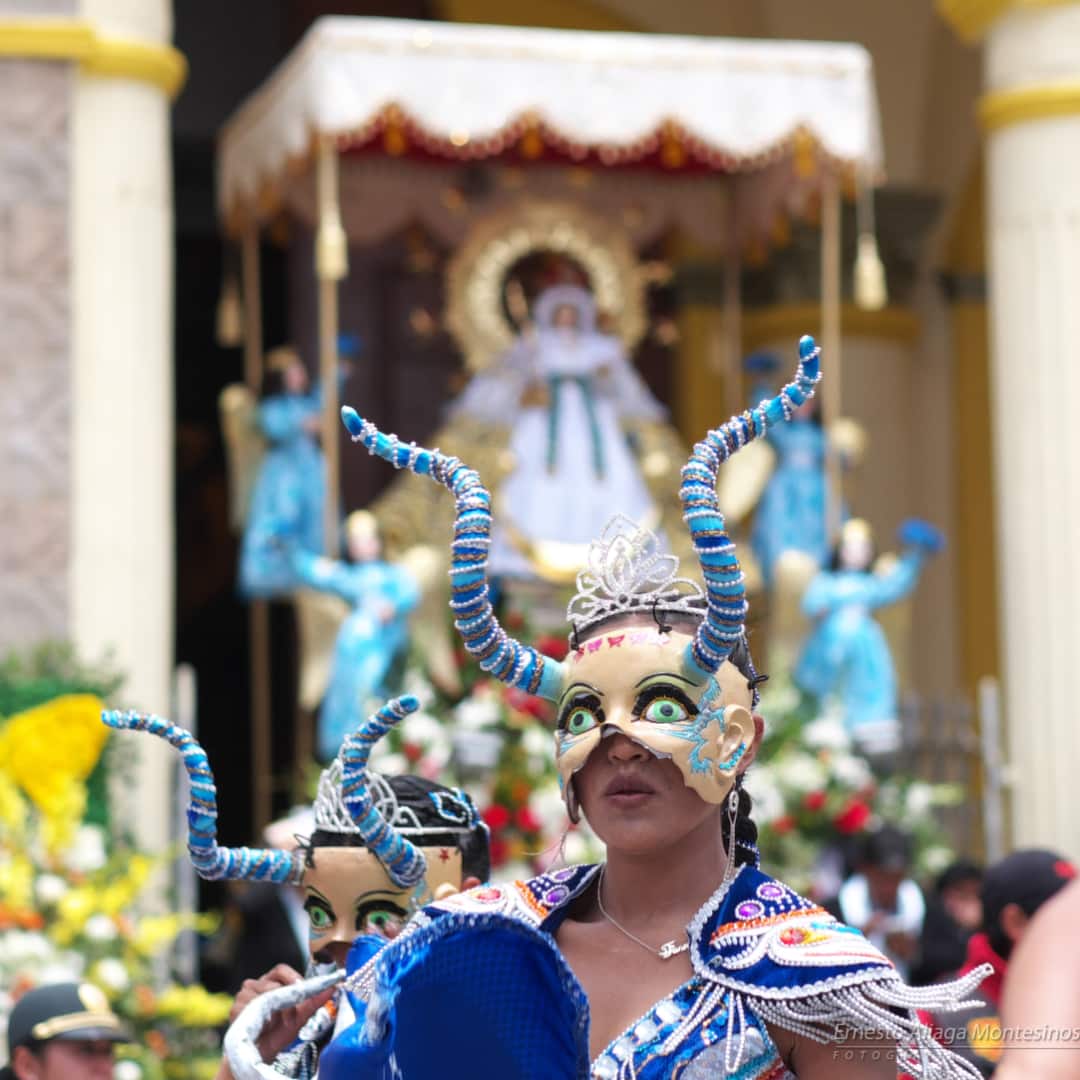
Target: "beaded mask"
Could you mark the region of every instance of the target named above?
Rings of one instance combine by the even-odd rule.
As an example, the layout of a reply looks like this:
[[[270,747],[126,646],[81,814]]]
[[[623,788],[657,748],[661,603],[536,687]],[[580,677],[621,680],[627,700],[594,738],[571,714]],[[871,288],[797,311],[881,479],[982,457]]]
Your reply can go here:
[[[347,737],[338,756],[321,775],[314,809],[316,846],[304,840],[296,851],[220,847],[216,840],[216,785],[204,750],[190,733],[162,718],[131,712],[105,711],[102,721],[112,728],[145,731],[164,739],[181,752],[191,785],[188,813],[188,851],[198,874],[209,880],[247,880],[306,886],[313,953],[348,932],[350,942],[358,932],[380,930],[376,912],[407,912],[450,888],[461,888],[461,850],[445,841],[483,827],[471,798],[460,790],[439,788],[426,793],[432,804],[422,822],[415,809],[401,802],[387,779],[366,770],[372,745],[419,705],[415,698],[408,696],[390,702]],[[340,840],[340,844],[324,843],[319,836]],[[311,903],[317,893],[325,903]]]

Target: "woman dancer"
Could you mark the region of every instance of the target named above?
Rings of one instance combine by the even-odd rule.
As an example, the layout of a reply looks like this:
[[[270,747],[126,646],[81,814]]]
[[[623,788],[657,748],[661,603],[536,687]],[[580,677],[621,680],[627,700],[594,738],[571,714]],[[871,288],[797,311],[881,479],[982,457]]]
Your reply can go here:
[[[724,459],[803,403],[817,380],[817,348],[805,337],[797,377],[776,398],[708,434],[684,468],[681,496],[706,588],[677,577],[677,559],[661,553],[655,537],[618,518],[594,544],[569,609],[572,650],[561,664],[515,641],[497,624],[488,602],[484,563],[491,524],[487,493],[463,464],[385,436],[350,411],[344,419],[356,438],[392,463],[438,479],[456,495],[458,512],[452,549],[452,604],[465,644],[493,676],[557,702],[556,759],[569,816],[585,815],[608,849],[605,865],[561,869],[532,880],[480,889],[428,906],[389,947],[346,980],[353,1024],[342,1027],[322,1060],[323,1079],[482,1075],[653,1080],[670,1077],[895,1077],[898,1068],[922,1077],[973,1075],[934,1041],[913,1012],[930,995],[952,1003],[978,984],[982,971],[961,984],[912,991],[870,942],[759,869],[749,802],[740,782],[760,739],[755,674],[745,643],[746,606],[741,571],[715,502],[716,471]],[[263,1019],[253,1012],[242,1015],[226,1041],[237,1053]],[[295,1001],[291,987],[279,1000],[285,1007]]]

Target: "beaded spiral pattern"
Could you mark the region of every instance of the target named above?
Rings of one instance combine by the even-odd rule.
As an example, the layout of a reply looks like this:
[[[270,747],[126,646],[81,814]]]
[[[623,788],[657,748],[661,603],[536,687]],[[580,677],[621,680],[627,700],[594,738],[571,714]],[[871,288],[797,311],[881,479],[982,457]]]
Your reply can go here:
[[[102,714],[103,724],[118,730],[145,731],[167,741],[181,753],[190,782],[190,795],[187,813],[188,827],[188,849],[192,864],[201,877],[210,880],[248,880],[299,884],[304,872],[303,860],[296,854],[272,849],[226,848],[218,846],[216,828],[217,816],[216,787],[206,754],[199,742],[186,730],[161,717],[129,711],[106,710]]]
[[[451,606],[456,626],[465,646],[486,673],[516,688],[554,701],[562,683],[562,665],[509,636],[496,618],[489,597],[487,566],[492,524],[491,497],[476,472],[455,457],[401,442],[396,435],[386,435],[348,406],[341,409],[342,419],[354,442],[361,442],[370,452],[397,468],[428,476],[445,487],[455,496],[454,534],[451,546]]]
[[[400,721],[419,707],[419,700],[411,695],[405,695],[389,702],[369,717],[360,730],[347,736],[342,748],[342,793],[345,805],[366,845],[381,862],[393,882],[406,889],[421,881],[426,871],[426,862],[422,853],[413,843],[395,829],[379,810],[373,800],[367,769],[370,752],[375,743]]]
[[[779,394],[709,432],[696,446],[681,474],[680,501],[704,578],[707,604],[706,614],[686,652],[686,665],[706,676],[718,669],[743,635],[748,607],[743,576],[732,540],[728,536],[716,493],[717,473],[721,464],[776,423],[789,420],[795,410],[813,395],[815,385],[820,379],[819,363],[820,349],[808,334],[799,340],[800,361],[794,378]]]

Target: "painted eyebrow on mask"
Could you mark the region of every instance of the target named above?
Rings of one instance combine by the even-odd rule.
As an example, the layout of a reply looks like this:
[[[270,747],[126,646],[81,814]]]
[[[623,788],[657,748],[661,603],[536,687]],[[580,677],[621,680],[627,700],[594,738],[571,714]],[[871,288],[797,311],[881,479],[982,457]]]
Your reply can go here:
[[[693,687],[699,687],[701,684],[677,673],[671,672],[654,672],[644,677],[635,684],[635,689],[640,687],[646,682],[658,678],[670,678],[677,679]]]
[[[583,689],[602,699],[605,695],[592,685],[581,682],[576,682],[568,686],[559,699],[558,703],[557,710],[561,711],[571,693],[577,689]]]

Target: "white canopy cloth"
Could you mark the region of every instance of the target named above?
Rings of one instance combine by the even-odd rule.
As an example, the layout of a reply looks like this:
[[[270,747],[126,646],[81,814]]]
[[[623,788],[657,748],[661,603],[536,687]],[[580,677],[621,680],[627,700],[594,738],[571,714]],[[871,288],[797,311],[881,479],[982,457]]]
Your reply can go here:
[[[863,47],[847,44],[760,41],[449,24],[355,17],[320,18],[267,82],[237,112],[222,132],[219,155],[219,206],[226,222],[252,221],[286,205],[308,217],[313,202],[303,167],[317,136],[334,136],[341,150],[381,147],[417,175],[445,172],[430,165],[497,159],[517,165],[531,164],[520,142],[529,130],[541,135],[544,162],[597,165],[602,176],[611,167],[636,165],[643,174],[668,183],[674,173],[688,190],[701,190],[701,180],[717,173],[796,173],[790,164],[797,138],[808,135],[819,154],[874,179],[881,171],[881,139],[871,59]],[[348,192],[358,183],[347,170],[371,166],[371,155],[345,156],[342,206],[356,205]],[[378,213],[367,203],[366,223],[345,221],[353,238],[372,233]],[[375,190],[404,192],[385,172],[371,179]],[[388,125],[405,132],[394,146],[385,137]],[[665,155],[665,145],[676,139],[678,156]],[[770,213],[749,213],[764,222]]]

